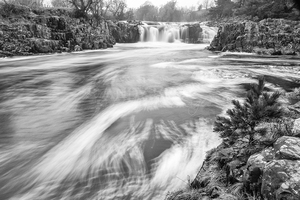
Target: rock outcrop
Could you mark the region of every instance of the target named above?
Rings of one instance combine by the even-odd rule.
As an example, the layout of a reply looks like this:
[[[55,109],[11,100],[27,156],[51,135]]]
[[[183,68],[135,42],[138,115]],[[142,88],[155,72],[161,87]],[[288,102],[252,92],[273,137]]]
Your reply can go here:
[[[232,145],[225,144],[224,142],[215,149],[209,151],[206,159],[195,180],[191,183],[191,187],[197,190],[198,196],[209,199],[220,199],[226,195],[233,195],[237,192],[259,195],[264,199],[273,200],[277,200],[281,199],[292,200],[300,199],[300,138],[289,136],[282,136],[272,146],[263,149],[257,153],[252,154],[246,161],[244,159],[246,154],[243,151],[243,145],[247,145],[246,141],[241,140]]]
[[[138,42],[140,37],[139,29],[138,25],[140,24],[137,22],[133,23],[123,22],[113,22],[109,21],[109,28],[112,35],[115,39],[117,43],[134,43]]]
[[[97,21],[91,19],[75,18],[71,10],[63,9],[52,9],[32,10],[26,7],[14,5],[9,5],[9,7],[0,4],[0,57],[6,56],[23,55],[29,55],[43,53],[49,53],[69,51],[75,51],[87,49],[99,49],[112,47],[117,42],[137,42],[139,38],[138,26],[126,23],[106,21],[105,20]]]
[[[272,147],[265,149],[259,153],[252,155],[248,160],[247,165],[247,169],[256,167],[260,168],[263,172],[262,180],[261,193],[265,199],[272,200],[286,199],[291,200],[295,199],[300,199],[300,138],[287,136],[283,136],[276,141]]]
[[[39,53],[50,53],[75,50],[75,46],[77,46],[76,50],[83,49],[97,49],[111,47],[115,44],[115,40],[110,33],[107,22],[104,20],[96,24],[90,23],[85,19],[78,19],[70,16],[70,11],[66,10],[52,10],[41,12],[36,12],[29,10],[20,15],[15,14],[8,17],[3,15],[3,19],[0,22],[0,55],[4,56],[19,55],[29,55]],[[18,8],[21,10],[26,8]]]
[[[194,23],[196,24],[186,24],[182,25],[181,30],[180,28],[181,34],[181,38],[183,42],[188,43],[203,43],[203,38],[204,40],[203,33],[203,29],[201,28],[199,23]]]
[[[282,19],[265,19],[258,22],[249,21],[233,23],[229,23],[221,25],[216,36],[208,48],[209,50],[220,51],[254,52],[253,53],[272,55],[293,55],[300,54],[300,22]]]

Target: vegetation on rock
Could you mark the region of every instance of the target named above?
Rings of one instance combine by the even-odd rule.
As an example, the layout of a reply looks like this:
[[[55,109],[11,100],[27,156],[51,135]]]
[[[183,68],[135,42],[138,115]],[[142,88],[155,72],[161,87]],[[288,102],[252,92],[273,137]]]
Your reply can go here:
[[[246,98],[243,102],[233,100],[233,108],[227,111],[227,117],[218,117],[215,124],[214,130],[219,132],[224,141],[217,147],[209,151],[204,162],[195,179],[190,184],[188,188],[168,194],[166,200],[204,199],[211,200],[209,199],[248,200],[279,199],[299,199],[300,188],[298,187],[300,174],[299,170],[292,170],[294,166],[299,166],[299,138],[295,137],[298,131],[296,122],[293,130],[293,120],[300,117],[300,113],[297,107],[299,101],[293,103],[293,108],[279,103],[279,98],[289,99],[291,96],[294,101],[299,96],[298,91],[290,92],[284,96],[277,92],[267,92],[265,89],[264,79],[260,78],[258,84],[252,85],[251,86]],[[281,178],[275,171],[290,174],[295,178],[289,178],[288,175]],[[260,134],[265,132],[265,136]]]
[[[256,133],[264,134],[266,130],[265,128],[259,128],[258,125],[265,121],[269,121],[275,118],[278,118],[282,116],[282,110],[278,101],[280,94],[279,92],[269,93],[264,91],[265,82],[263,78],[260,78],[258,85],[251,85],[250,91],[248,92],[247,97],[243,103],[237,100],[232,101],[234,108],[230,109],[226,112],[229,117],[224,117],[218,116],[215,123],[214,131],[219,132],[222,139],[229,139],[232,143],[238,139],[243,137],[248,136],[250,145],[254,141],[254,137]]]

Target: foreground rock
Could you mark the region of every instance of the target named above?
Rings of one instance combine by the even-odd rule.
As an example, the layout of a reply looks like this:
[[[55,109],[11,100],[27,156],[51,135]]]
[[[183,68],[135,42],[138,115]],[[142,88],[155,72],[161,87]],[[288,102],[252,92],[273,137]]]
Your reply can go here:
[[[249,196],[254,195],[262,199],[275,200],[285,199],[288,200],[296,200],[300,199],[300,159],[299,155],[300,147],[300,138],[288,136],[282,136],[271,146],[260,150],[254,147],[258,152],[250,155],[245,151],[247,144],[247,140],[241,140],[229,145],[224,142],[215,149],[211,150],[208,154],[206,159],[197,176],[194,181],[190,184],[190,190],[176,192],[169,195],[166,199],[241,199],[239,198],[247,199]]]
[[[249,21],[223,24],[219,28],[217,35],[211,43],[208,49],[216,51],[228,51],[247,52],[251,52],[260,54],[273,55],[300,55],[300,21],[295,21],[280,19],[265,19],[258,22]]]

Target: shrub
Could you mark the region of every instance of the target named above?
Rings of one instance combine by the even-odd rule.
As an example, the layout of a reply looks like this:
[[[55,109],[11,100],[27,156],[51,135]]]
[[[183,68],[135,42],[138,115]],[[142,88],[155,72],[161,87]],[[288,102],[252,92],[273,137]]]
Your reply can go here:
[[[258,84],[251,85],[250,91],[248,92],[247,97],[243,103],[242,103],[237,100],[232,101],[234,108],[232,109],[228,109],[227,112],[228,117],[224,117],[218,116],[215,122],[214,127],[214,131],[219,132],[221,137],[225,140],[225,138],[234,143],[235,139],[241,138],[247,136],[249,137],[249,144],[254,143],[254,137],[256,133],[264,134],[267,130],[264,128],[259,128],[258,125],[264,121],[282,117],[282,113],[281,105],[278,101],[280,94],[279,92],[275,92],[271,93],[264,92],[264,88],[265,84],[264,78],[259,78]]]

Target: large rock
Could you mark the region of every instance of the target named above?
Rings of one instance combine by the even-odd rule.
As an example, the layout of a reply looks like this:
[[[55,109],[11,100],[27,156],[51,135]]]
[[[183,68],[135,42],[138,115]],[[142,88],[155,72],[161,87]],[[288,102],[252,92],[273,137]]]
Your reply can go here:
[[[274,160],[266,165],[263,176],[262,193],[265,199],[272,200],[278,200],[282,199],[291,200],[300,200],[300,161],[286,160]]]
[[[213,41],[208,49],[212,50],[221,51],[235,51],[252,52],[260,54],[279,55],[291,55],[300,54],[300,34],[299,36],[300,28],[300,21],[295,21],[280,19],[264,19],[263,21],[257,22],[248,21],[224,24],[220,26],[217,34]]]
[[[263,150],[259,153],[254,154],[250,156],[247,162],[247,167],[248,169],[252,169],[257,167],[261,169],[262,170],[264,170],[265,167],[268,162],[272,161],[275,157],[275,152],[274,148],[271,147]]]
[[[274,145],[274,148],[276,152],[276,158],[281,159],[300,160],[300,138],[286,136],[282,136],[284,137],[279,138]]]

